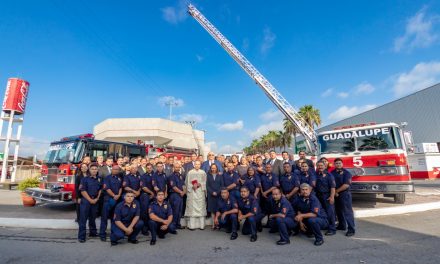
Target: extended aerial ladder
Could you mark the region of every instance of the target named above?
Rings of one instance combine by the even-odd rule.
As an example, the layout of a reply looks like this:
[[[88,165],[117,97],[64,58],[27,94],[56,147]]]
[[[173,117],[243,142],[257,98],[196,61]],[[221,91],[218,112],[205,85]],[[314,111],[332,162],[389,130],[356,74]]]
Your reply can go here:
[[[245,58],[225,36],[193,5],[189,3],[188,8],[189,14],[215,39],[244,70],[260,87],[269,98],[277,107],[295,126],[304,137],[310,151],[314,153],[317,151],[317,138],[316,133],[313,128],[308,125],[295,109],[275,88],[249,61]]]

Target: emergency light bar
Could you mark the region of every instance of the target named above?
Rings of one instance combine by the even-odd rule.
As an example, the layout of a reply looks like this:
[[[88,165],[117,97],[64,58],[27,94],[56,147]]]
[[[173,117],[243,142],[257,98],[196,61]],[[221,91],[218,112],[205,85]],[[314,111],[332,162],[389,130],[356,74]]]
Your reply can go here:
[[[69,141],[78,139],[91,138],[93,139],[94,137],[94,135],[90,133],[86,133],[88,134],[83,134],[67,137],[61,138],[60,142],[61,141]]]

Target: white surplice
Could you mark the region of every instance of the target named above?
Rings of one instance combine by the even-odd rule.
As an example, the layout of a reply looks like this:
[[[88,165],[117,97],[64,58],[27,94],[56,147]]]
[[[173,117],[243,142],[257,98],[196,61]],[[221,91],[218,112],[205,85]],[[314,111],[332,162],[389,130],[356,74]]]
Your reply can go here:
[[[206,180],[207,176],[205,172],[202,170],[191,169],[188,173],[186,178],[187,194],[187,200],[186,205],[185,216],[187,220],[187,224],[188,228],[193,229],[199,228],[204,230],[205,226],[206,206]],[[201,186],[195,190],[193,189],[193,185],[192,183],[195,179]]]

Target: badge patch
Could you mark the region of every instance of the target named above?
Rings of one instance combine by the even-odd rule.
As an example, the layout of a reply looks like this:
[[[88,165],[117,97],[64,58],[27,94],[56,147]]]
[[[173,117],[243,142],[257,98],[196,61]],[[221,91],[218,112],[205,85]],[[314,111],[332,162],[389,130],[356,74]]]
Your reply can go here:
[[[134,202],[132,207],[135,208],[136,208],[136,204]]]
[[[164,209],[167,209],[167,204],[165,204],[164,207]]]

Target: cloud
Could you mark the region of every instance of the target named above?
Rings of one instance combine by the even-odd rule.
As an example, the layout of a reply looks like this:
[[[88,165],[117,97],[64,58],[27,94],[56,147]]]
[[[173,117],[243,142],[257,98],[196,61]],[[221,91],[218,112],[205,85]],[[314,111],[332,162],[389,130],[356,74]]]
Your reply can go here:
[[[164,20],[171,24],[177,24],[184,21],[188,16],[186,12],[186,6],[184,1],[179,1],[177,5],[173,6],[168,6],[161,9],[162,13],[162,16]]]
[[[336,95],[340,98],[343,98],[344,99],[348,97],[349,95],[349,93],[345,92],[340,92]]]
[[[244,146],[245,144],[243,141],[239,140],[236,141],[237,146]]]
[[[19,157],[27,157],[37,155],[38,160],[39,159],[43,159],[45,155],[49,148],[50,142],[49,140],[43,139],[39,139],[34,137],[26,136],[22,136],[21,138],[19,152]],[[11,144],[10,147],[10,155],[13,155],[13,150],[15,146],[15,144]],[[0,143],[0,147],[3,151],[4,147],[4,143]]]
[[[250,133],[250,136],[254,139],[258,138],[265,134],[269,131],[272,130],[277,130],[275,131],[282,130],[283,130],[283,121],[281,120],[277,120],[279,121],[272,121],[266,124],[261,125],[256,129]]]
[[[242,130],[244,125],[243,121],[241,120],[236,121],[238,122],[232,123],[217,124],[217,129],[220,131],[231,131]]]
[[[206,119],[201,115],[197,114],[183,113],[185,114],[180,114],[175,116],[175,120],[182,122],[189,121],[195,121],[196,123],[200,123],[204,121]]]
[[[269,51],[274,45],[275,44],[276,36],[271,30],[270,28],[266,26],[263,30],[263,41],[261,45],[260,50],[261,54],[266,55]]]
[[[433,61],[431,62],[421,62],[414,66],[412,70],[406,73],[402,73],[393,78],[394,79],[393,90],[395,96],[400,97],[417,91],[428,87],[440,82],[440,61]]]
[[[165,97],[160,97],[158,100],[158,104],[162,106],[167,106],[170,104],[171,104],[175,107],[180,107],[184,105],[184,101],[182,99],[173,97],[174,96],[163,96]]]
[[[218,153],[228,154],[231,153],[235,153],[241,150],[239,147],[230,145],[224,145],[218,149]]]
[[[263,113],[259,116],[261,120],[266,121],[281,120],[285,117],[284,116],[278,109],[271,109]]]
[[[367,82],[362,82],[362,83],[356,86],[355,89],[355,94],[359,95],[360,94],[372,94],[370,93],[374,92],[375,88],[374,86]]]
[[[333,90],[334,89],[330,88],[326,90],[321,94],[321,97],[328,97],[333,94]]]
[[[204,57],[198,54],[196,54],[196,59],[200,62],[204,60]]]
[[[241,50],[246,51],[250,48],[249,47],[250,43],[248,38],[244,38],[242,42],[242,46]]]
[[[427,8],[426,6],[420,10],[412,17],[408,19],[405,29],[405,33],[401,36],[397,37],[394,41],[393,51],[396,52],[407,51],[409,52],[415,48],[426,48],[436,43],[439,38],[439,34],[435,32],[435,27],[440,20],[438,15],[429,16],[426,14]]]
[[[216,142],[214,141],[208,141],[210,142],[205,142],[205,146],[208,146],[210,150],[211,151],[216,152],[218,148],[218,146]]]
[[[372,109],[376,107],[377,106],[373,104],[369,104],[369,105],[360,106],[360,107],[355,106],[351,107],[345,106],[345,105],[340,107],[329,115],[329,119],[334,120],[339,120],[347,118],[358,114]]]

